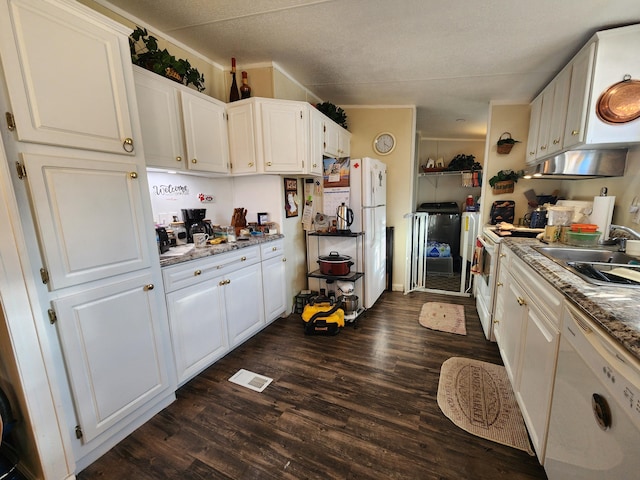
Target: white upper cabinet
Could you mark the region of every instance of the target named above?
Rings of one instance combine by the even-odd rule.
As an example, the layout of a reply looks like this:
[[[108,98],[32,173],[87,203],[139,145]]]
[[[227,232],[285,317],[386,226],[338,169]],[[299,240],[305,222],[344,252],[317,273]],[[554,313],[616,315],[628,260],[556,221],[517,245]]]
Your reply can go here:
[[[24,153],[23,159],[27,173],[26,180],[28,185],[42,252],[49,274],[49,286],[53,290],[80,284],[144,268],[151,266],[145,229],[153,227],[145,219],[142,204],[142,196],[147,187],[139,177],[136,165],[128,162],[100,161],[88,159],[84,156],[70,157]]]
[[[184,169],[186,164],[185,157],[184,139],[182,127],[179,92],[169,81],[152,72],[147,71],[137,66],[133,66],[142,135],[144,144],[145,161],[147,166],[152,166],[179,169]]]
[[[199,93],[181,90],[181,98],[187,156],[190,170],[206,171],[216,173],[229,173],[229,155],[225,107],[223,103]]]
[[[17,139],[21,141],[125,154],[131,154],[137,143],[133,136],[129,104],[134,98],[130,76],[127,72],[131,65],[127,35],[122,27],[74,2],[52,2],[48,0],[11,0],[0,3],[0,53],[16,126]]]
[[[348,157],[350,154],[350,139],[351,135],[348,131],[324,115],[324,155],[330,157],[339,158]]]
[[[531,104],[532,113],[527,156],[527,163],[545,158],[562,151],[572,149],[606,147],[621,147],[640,142],[640,118],[629,121],[611,122],[600,118],[598,105],[602,95],[611,87],[626,79],[640,79],[640,61],[637,53],[640,49],[640,25],[629,26],[597,32],[572,60]],[[553,99],[550,114],[546,107],[547,95],[553,91]],[[541,109],[540,120],[536,122],[537,109]],[[624,109],[623,105],[611,106],[620,111]]]
[[[589,100],[589,96],[590,92],[589,88],[592,71],[593,61],[596,45],[592,43],[575,57],[572,63],[572,75],[570,85],[569,99],[564,137],[563,148],[569,148],[584,143],[587,117],[584,113]]]
[[[309,119],[304,102],[271,99],[255,97],[250,99],[242,100],[227,105],[231,169],[233,174],[271,173],[278,174],[304,174],[309,154]]]
[[[250,174],[258,172],[258,164],[256,147],[255,120],[255,111],[256,105],[252,102],[236,102],[227,105],[227,112],[229,143],[231,170],[231,174]]]
[[[262,162],[265,173],[305,173],[305,167],[307,159],[309,130],[308,117],[305,110],[306,106],[303,102],[277,100],[271,101],[265,99],[259,102],[259,113],[260,137],[262,148]]]
[[[223,103],[134,65],[137,98],[147,166],[227,174],[229,170],[229,153],[225,107]]]

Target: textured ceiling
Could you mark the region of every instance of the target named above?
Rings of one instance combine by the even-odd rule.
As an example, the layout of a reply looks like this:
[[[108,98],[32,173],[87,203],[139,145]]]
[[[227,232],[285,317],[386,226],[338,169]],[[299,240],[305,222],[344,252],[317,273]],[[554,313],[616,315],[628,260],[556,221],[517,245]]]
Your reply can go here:
[[[640,22],[640,0],[243,0],[109,0],[111,4],[134,16],[151,29],[165,33],[221,65],[228,65],[230,57],[236,57],[240,66],[274,62],[322,99],[338,105],[417,105],[417,129],[423,136],[444,138],[483,138],[489,102],[529,102],[597,30]],[[106,0],[96,0],[108,6]]]

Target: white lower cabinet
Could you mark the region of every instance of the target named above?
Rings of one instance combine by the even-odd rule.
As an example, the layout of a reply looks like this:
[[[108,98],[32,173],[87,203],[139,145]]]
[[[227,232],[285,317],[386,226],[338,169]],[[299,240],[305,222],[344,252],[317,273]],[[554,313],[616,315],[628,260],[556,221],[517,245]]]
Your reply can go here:
[[[228,351],[228,342],[220,291],[222,287],[216,281],[204,281],[195,285],[169,293],[166,296],[174,354],[174,359],[179,383],[183,383],[194,376],[223,355]]]
[[[232,349],[255,334],[265,326],[265,312],[263,302],[263,284],[259,248],[255,246],[211,256],[164,268],[163,274],[175,364],[179,384],[186,382]]]
[[[55,323],[61,343],[75,409],[79,422],[76,433],[83,445],[91,442],[112,427],[120,428],[136,412],[161,397],[173,394],[169,382],[159,320],[156,295],[161,295],[162,289],[153,288],[151,272],[144,271],[134,275],[96,283],[95,287],[59,297],[52,301],[57,318]]]
[[[508,273],[503,281],[507,283],[497,291],[496,305],[496,341],[536,453],[541,464],[544,460],[547,434],[559,341],[559,326],[563,296],[534,271],[518,258],[503,244],[501,250],[509,260]],[[501,271],[507,271],[501,263]]]
[[[262,260],[262,277],[264,301],[264,306],[266,321],[270,322],[274,320],[285,312],[287,307],[286,290],[286,276],[285,265],[286,259],[284,255],[284,240],[277,241],[268,243],[263,246],[261,254]]]

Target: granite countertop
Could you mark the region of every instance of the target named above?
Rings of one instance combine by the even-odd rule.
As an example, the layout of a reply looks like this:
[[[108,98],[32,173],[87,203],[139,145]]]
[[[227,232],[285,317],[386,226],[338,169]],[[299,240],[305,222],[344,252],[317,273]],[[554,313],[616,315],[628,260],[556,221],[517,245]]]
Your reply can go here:
[[[227,252],[241,249],[284,238],[283,234],[252,236],[246,240],[242,240],[232,243],[223,243],[216,245],[212,245],[202,248],[193,248],[193,244],[189,244],[170,249],[168,253],[160,255],[160,266],[164,267]]]
[[[560,292],[588,315],[636,358],[640,359],[640,289],[628,287],[605,286],[593,285],[536,251],[533,247],[544,246],[539,240],[520,238],[506,238],[501,241],[507,246],[519,257],[536,271]]]

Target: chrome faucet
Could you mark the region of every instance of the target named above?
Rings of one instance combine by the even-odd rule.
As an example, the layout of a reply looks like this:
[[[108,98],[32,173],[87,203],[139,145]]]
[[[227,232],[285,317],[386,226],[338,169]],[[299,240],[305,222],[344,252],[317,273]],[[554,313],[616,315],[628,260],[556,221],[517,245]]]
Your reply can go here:
[[[634,239],[640,240],[640,233],[626,226],[610,224],[610,232],[614,232],[616,230],[620,230],[628,234]],[[617,236],[610,239],[618,244],[618,251],[622,252],[626,252],[626,247],[627,237]]]

